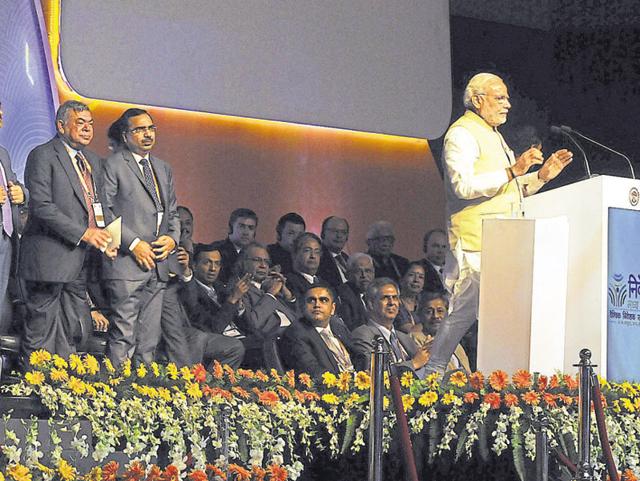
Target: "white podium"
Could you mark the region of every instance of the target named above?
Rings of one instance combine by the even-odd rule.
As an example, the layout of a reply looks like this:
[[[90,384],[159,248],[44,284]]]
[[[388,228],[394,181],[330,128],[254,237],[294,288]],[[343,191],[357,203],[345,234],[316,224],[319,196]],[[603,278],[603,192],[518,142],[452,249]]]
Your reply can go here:
[[[520,368],[533,372],[550,373],[562,369],[565,364],[565,321],[567,282],[569,227],[566,216],[547,219],[486,219],[483,224],[478,343],[478,370],[489,373],[499,368],[511,374]]]

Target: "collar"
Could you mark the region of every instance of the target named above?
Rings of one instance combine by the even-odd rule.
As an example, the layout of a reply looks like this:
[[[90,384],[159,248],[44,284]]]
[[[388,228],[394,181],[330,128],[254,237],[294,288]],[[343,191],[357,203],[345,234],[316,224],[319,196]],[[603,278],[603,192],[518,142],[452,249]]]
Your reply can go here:
[[[148,152],[145,156],[142,156],[136,153],[132,152],[131,153],[132,155],[137,164],[139,165],[142,159],[146,159],[149,160],[150,156]]]
[[[209,286],[205,284],[193,276],[196,281],[198,285],[199,285],[208,291],[211,291],[216,292],[215,288],[213,286]]]
[[[481,116],[471,110],[466,110],[463,116],[467,118],[479,126],[485,129],[493,132],[497,132],[497,127],[493,127],[488,124]]]
[[[390,344],[390,337],[392,333],[396,331],[395,330],[392,326],[391,330],[390,330],[378,323],[372,320],[369,322],[372,322],[374,326],[378,329],[388,344],[389,342]],[[397,337],[397,332],[396,335]]]
[[[261,283],[259,283],[256,281],[252,280],[251,282],[253,286],[260,290],[261,288]]]
[[[303,272],[298,271],[298,273],[304,277],[310,284],[314,284],[314,276],[308,274]]]
[[[79,151],[79,150],[72,148],[61,136],[60,139],[71,159],[75,159],[75,157]]]
[[[323,332],[326,332],[329,336],[334,337],[336,337],[335,336],[331,330],[330,325],[326,325],[328,326],[325,328],[319,327],[315,327],[315,329],[318,333],[322,335]]]

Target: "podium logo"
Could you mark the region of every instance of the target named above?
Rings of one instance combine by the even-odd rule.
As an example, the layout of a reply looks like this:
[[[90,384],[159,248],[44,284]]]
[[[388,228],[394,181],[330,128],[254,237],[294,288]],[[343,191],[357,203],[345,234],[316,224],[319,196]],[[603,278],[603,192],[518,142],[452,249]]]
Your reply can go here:
[[[640,198],[640,193],[637,187],[632,187],[629,192],[629,201],[632,207],[633,206],[637,206],[639,202]]]
[[[631,289],[632,277],[634,284],[633,288],[636,298],[638,294],[638,282],[633,275],[629,275],[629,279],[628,283],[623,282],[624,278],[623,274],[614,274],[608,288],[609,304],[614,307],[623,307],[627,299],[628,293],[631,293]]]

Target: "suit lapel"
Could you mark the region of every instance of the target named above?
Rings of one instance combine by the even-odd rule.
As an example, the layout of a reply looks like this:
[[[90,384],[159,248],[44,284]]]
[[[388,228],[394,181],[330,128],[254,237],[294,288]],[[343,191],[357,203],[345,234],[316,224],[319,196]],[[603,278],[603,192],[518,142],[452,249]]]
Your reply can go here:
[[[68,177],[74,192],[84,209],[88,211],[84,196],[83,189],[74,167],[72,164],[72,160],[62,141],[57,138],[53,145],[55,151],[59,162]]]
[[[155,176],[158,187],[160,198],[163,206],[167,206],[168,202],[166,196],[165,187],[167,184],[167,180],[165,177],[165,173],[163,169],[158,168],[158,160],[151,155],[149,155],[150,163],[152,169]]]
[[[144,177],[140,169],[138,164],[134,158],[131,152],[127,150],[123,150],[123,156],[127,163],[129,167],[133,172],[140,182],[152,201],[153,203],[153,194],[149,189],[144,179]]]
[[[329,349],[320,335],[315,328],[311,326],[310,329],[310,339],[317,351],[318,352],[323,354],[325,361],[323,364],[327,365],[327,364],[331,365],[333,372],[339,372],[339,367],[333,355]]]

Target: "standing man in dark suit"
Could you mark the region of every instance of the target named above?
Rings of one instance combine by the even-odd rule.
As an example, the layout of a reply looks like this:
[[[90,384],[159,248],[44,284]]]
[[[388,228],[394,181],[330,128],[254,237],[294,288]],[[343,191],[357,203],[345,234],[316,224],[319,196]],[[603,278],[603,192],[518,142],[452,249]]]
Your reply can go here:
[[[26,199],[24,190],[18,181],[16,175],[12,170],[10,158],[8,152],[0,146],[0,218],[2,222],[0,237],[0,334],[7,333],[11,327],[12,319],[12,311],[7,292],[13,257],[13,243],[17,242],[19,219],[19,206],[23,204]],[[3,124],[3,117],[2,106],[0,102],[0,129]]]
[[[306,227],[304,219],[298,214],[293,211],[282,216],[278,221],[276,226],[277,242],[273,244],[268,245],[267,249],[271,258],[272,265],[280,265],[281,273],[285,275],[293,270],[292,257],[293,244],[296,238],[305,231]]]
[[[446,232],[442,229],[431,229],[424,235],[423,246],[424,258],[419,261],[423,266],[425,270],[425,278],[424,291],[431,292],[447,291],[447,287],[445,283],[446,274],[445,265],[449,248],[447,236]]]
[[[343,320],[347,327],[352,331],[356,328],[367,323],[367,312],[364,297],[367,288],[374,278],[375,272],[372,258],[368,254],[362,253],[355,253],[349,258],[347,275],[348,281],[338,287],[337,292],[339,298],[338,307],[338,314]]]
[[[299,372],[305,372],[314,377],[319,377],[325,372],[332,372],[337,374],[344,371],[353,371],[354,367],[351,358],[352,340],[349,332],[339,318],[334,316],[336,307],[334,294],[329,284],[318,284],[311,287],[303,294],[302,305],[303,316],[300,321],[287,328],[281,342],[281,352],[287,366]]]
[[[109,332],[109,359],[118,366],[128,357],[147,363],[152,361],[161,333],[160,323],[163,295],[169,276],[168,256],[176,248],[180,234],[180,227],[172,171],[168,164],[151,154],[156,138],[156,127],[149,113],[141,109],[134,108],[124,112],[122,118],[125,129],[123,136],[126,148],[112,155],[105,163],[105,174],[106,208],[115,217],[122,216],[122,244],[119,254],[114,261],[103,265],[103,277],[112,312],[112,323]]]
[[[323,221],[321,230],[322,248],[323,251],[319,268],[318,275],[327,282],[335,289],[340,285],[347,281],[347,264],[349,257],[343,250],[349,236],[349,225],[346,219],[335,216],[330,216]]]
[[[24,298],[28,314],[22,346],[25,365],[33,351],[41,348],[65,357],[75,351],[75,338],[82,319],[90,319],[90,310],[87,300],[87,274],[100,252],[91,248],[105,251],[112,239],[103,228],[109,220],[108,212],[103,214],[104,198],[102,160],[86,149],[93,137],[93,119],[89,108],[81,102],[67,101],[59,108],[56,117],[57,136],[32,150],[26,160],[25,183],[30,194],[28,222],[21,240],[19,270]],[[115,251],[106,251],[109,257],[115,256]]]
[[[219,276],[221,282],[226,283],[231,276],[233,268],[241,250],[255,240],[258,222],[257,214],[253,210],[245,208],[237,208],[231,214],[228,223],[228,237],[223,240],[214,241],[212,244],[222,254],[222,269]]]

